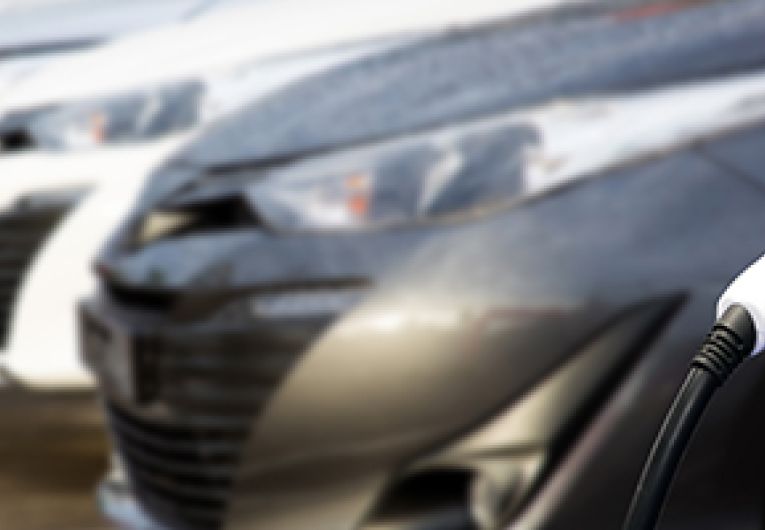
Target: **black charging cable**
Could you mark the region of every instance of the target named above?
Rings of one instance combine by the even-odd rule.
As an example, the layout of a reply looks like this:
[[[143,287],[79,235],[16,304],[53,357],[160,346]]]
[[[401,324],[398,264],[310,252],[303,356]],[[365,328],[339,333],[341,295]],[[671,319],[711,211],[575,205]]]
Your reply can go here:
[[[697,424],[716,389],[723,384],[739,364],[754,351],[757,340],[757,331],[755,322],[747,309],[741,305],[733,304],[728,307],[716,322],[691,364],[691,368],[664,421],[647,460],[634,495],[623,530],[651,530],[655,527],[675,472]]]

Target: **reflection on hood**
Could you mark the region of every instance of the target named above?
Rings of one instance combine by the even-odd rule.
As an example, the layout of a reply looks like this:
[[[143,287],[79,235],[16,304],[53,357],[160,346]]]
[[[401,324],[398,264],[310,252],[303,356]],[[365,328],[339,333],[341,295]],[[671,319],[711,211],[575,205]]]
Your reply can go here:
[[[623,12],[568,11],[435,38],[313,75],[257,102],[234,117],[219,122],[178,156],[193,165],[209,166],[282,157],[388,137],[503,111],[540,104],[553,99],[623,92],[765,66],[765,29],[765,4],[760,0],[728,0],[693,5],[651,16],[623,16]]]

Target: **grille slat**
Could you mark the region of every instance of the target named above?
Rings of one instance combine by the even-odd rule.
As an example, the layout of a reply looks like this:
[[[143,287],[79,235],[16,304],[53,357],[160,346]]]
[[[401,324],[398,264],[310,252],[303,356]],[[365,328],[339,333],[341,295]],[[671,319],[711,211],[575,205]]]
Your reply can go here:
[[[195,413],[191,411],[184,410],[184,416],[179,420],[190,429],[201,432],[206,431],[215,431],[223,433],[230,436],[238,435],[245,436],[249,430],[251,419],[251,415],[212,415],[204,413]]]
[[[226,394],[220,392],[220,384],[226,384],[221,380],[213,380],[206,381],[200,378],[183,378],[173,380],[171,385],[164,385],[168,389],[162,393],[164,400],[173,406],[199,415],[210,414],[215,414],[220,417],[244,415],[249,416],[262,407],[270,395],[275,382],[268,386],[251,382],[247,384],[229,385]]]
[[[145,468],[136,466],[133,472],[140,481],[147,484],[153,489],[161,491],[171,497],[184,500],[193,506],[202,503],[206,503],[210,509],[223,510],[230,486],[230,478],[227,483],[217,487],[207,486],[195,486],[184,480],[158,473],[149,471]]]
[[[181,456],[194,455],[199,449],[199,445],[195,440],[181,439],[170,442],[166,436],[159,435],[148,429],[132,426],[128,423],[116,419],[116,415],[112,415],[112,421],[121,436],[130,441],[130,445],[138,445],[145,446],[151,450],[161,451],[165,453],[175,453]],[[230,442],[222,441],[209,441],[205,444],[204,451],[207,456],[216,454],[227,455],[235,454],[239,447],[238,436]]]
[[[113,420],[130,422],[134,428],[149,435],[165,438],[172,444],[174,440],[181,440],[191,438],[201,437],[207,440],[211,439],[218,440],[237,440],[246,435],[250,427],[251,415],[211,415],[203,413],[191,414],[189,410],[177,408],[178,415],[173,426],[163,424],[140,421],[123,413],[115,413]],[[223,388],[220,392],[226,392]]]
[[[211,464],[211,457],[201,458],[197,455],[184,461],[174,457],[169,457],[165,454],[158,453],[154,455],[134,444],[122,444],[121,447],[128,458],[137,463],[143,469],[150,469],[171,476],[191,480],[197,480],[207,483],[225,483],[230,477],[234,471],[233,465]],[[236,454],[229,454],[226,459],[232,464],[235,460]],[[219,455],[215,460],[220,459]]]
[[[171,425],[142,419],[123,411],[117,406],[111,406],[112,420],[122,421],[124,425],[130,425],[136,431],[152,435],[171,443],[175,440],[187,440],[189,435],[202,436],[209,441],[230,441],[238,440],[247,430],[240,425],[235,429],[219,429],[215,431],[206,431],[194,425],[180,421],[176,421]],[[246,420],[242,419],[240,424]]]
[[[185,396],[167,396],[166,401],[176,407],[181,407],[191,413],[199,415],[206,419],[204,424],[209,424],[214,421],[219,421],[218,416],[244,415],[253,416],[261,407],[254,407],[251,403],[219,400],[218,402],[209,403],[201,399]]]
[[[237,453],[230,453],[226,455],[196,455],[183,459],[179,458],[177,454],[169,456],[158,452],[154,454],[134,444],[125,444],[124,451],[127,456],[147,469],[149,469],[177,477],[212,484],[224,484],[234,471],[234,464],[236,460]]]
[[[169,380],[185,381],[190,380],[202,380],[215,384],[224,384],[234,387],[257,385],[272,387],[292,365],[293,359],[291,354],[282,352],[277,355],[264,355],[258,359],[258,363],[254,365],[249,358],[236,359],[211,359],[200,356],[178,356],[168,360],[161,360],[162,375]]]

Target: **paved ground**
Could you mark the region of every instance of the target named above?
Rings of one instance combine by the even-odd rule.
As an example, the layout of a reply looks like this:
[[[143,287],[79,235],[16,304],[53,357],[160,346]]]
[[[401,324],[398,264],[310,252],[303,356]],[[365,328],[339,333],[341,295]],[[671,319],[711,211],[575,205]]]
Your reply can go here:
[[[93,495],[94,485],[105,469],[106,441],[102,430],[99,406],[92,394],[68,394],[30,395],[12,391],[0,391],[0,530],[102,530],[110,528],[98,514]]]

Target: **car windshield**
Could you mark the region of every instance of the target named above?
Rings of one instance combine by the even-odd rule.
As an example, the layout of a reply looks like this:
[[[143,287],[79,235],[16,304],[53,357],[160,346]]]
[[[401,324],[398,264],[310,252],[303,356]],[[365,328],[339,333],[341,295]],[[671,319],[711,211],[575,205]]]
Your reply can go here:
[[[755,69],[765,64],[765,48],[746,45],[765,39],[765,4],[760,0],[723,0],[666,4],[627,1],[604,8],[599,4],[577,4],[540,14],[426,38],[305,77],[274,93],[258,98],[233,116],[217,123],[181,154],[181,158],[196,165],[210,166],[267,161],[395,136],[558,99],[615,94]]]

